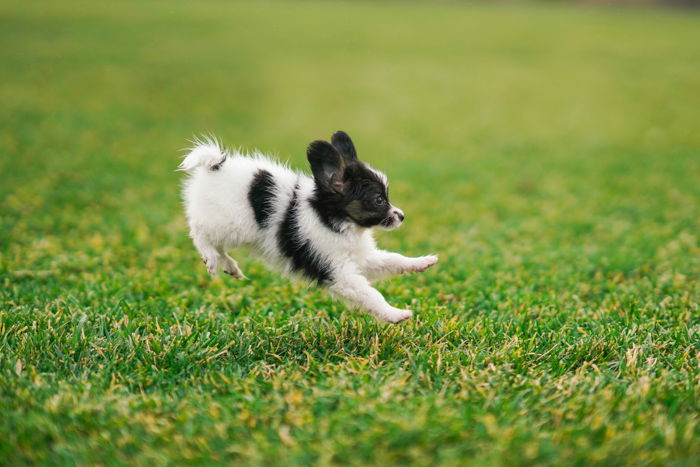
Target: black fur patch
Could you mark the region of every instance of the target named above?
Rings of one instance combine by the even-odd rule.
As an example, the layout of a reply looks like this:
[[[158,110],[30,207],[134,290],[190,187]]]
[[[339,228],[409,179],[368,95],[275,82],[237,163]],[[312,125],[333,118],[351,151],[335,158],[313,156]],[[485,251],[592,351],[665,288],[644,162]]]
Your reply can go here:
[[[262,228],[268,227],[270,215],[273,213],[274,206],[275,190],[275,183],[271,173],[261,169],[255,174],[248,193],[248,199],[254,213],[257,224]]]
[[[297,195],[298,186],[296,186],[285,216],[277,234],[278,245],[282,254],[291,260],[293,270],[302,272],[307,278],[316,281],[319,285],[332,280],[331,268],[329,264],[319,259],[308,240],[301,238],[301,234],[299,230],[298,221],[299,202]]]
[[[323,225],[330,230],[336,233],[343,233],[342,224],[346,221],[347,216],[343,214],[339,214],[334,206],[329,206],[325,203],[319,201],[318,196],[319,196],[318,191],[310,201],[311,206],[317,214]]]

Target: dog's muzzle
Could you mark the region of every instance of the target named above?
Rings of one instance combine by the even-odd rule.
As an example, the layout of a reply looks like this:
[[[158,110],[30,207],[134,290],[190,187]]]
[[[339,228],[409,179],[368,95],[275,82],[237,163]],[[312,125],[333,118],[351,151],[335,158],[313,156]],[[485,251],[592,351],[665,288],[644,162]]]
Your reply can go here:
[[[381,224],[387,229],[393,229],[399,227],[405,218],[404,212],[400,209],[394,206],[390,208],[389,214],[385,220]]]

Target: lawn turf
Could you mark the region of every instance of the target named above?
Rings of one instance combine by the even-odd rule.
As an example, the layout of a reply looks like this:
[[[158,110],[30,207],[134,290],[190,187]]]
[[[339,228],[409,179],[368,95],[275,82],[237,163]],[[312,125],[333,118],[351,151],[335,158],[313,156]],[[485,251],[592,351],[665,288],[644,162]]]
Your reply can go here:
[[[543,5],[382,3],[68,2],[0,1],[0,464],[142,464],[220,462],[306,464],[312,463],[525,465],[538,464],[700,464],[700,14],[695,11]],[[228,144],[277,154],[296,168],[305,168],[305,144],[339,129],[350,132],[362,157],[389,174],[392,200],[408,214],[402,229],[378,235],[381,246],[410,255],[439,253],[441,263],[425,273],[388,280],[378,286],[392,304],[414,309],[412,321],[386,327],[331,300],[324,292],[280,278],[243,250],[233,253],[250,280],[210,279],[189,239],[178,196],[182,176],[174,171],[189,136],[212,131]]]

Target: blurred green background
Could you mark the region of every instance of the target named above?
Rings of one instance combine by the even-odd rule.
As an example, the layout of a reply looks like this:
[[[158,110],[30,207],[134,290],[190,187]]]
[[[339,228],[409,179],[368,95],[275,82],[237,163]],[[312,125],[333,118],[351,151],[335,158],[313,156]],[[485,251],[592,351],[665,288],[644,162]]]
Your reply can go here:
[[[392,2],[49,2],[0,1],[0,458],[1,464],[182,463],[218,462],[310,464],[653,464],[691,465],[700,462],[700,246],[700,17],[697,11],[562,4],[503,4]],[[403,228],[377,236],[381,245],[411,255],[438,253],[442,261],[427,273],[388,280],[378,286],[393,305],[413,308],[415,318],[396,327],[384,326],[333,301],[321,291],[280,278],[244,251],[234,253],[250,281],[209,278],[188,238],[179,198],[182,175],[174,172],[189,137],[211,131],[227,145],[261,149],[305,170],[305,144],[342,128],[353,137],[361,157],[390,175],[393,202],[408,213]]]

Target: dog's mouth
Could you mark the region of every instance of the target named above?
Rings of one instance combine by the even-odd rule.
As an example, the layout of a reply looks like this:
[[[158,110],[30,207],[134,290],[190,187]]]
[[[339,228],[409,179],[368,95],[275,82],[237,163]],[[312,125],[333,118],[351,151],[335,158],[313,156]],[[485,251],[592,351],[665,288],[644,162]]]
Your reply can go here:
[[[401,221],[396,215],[392,215],[390,216],[385,218],[379,223],[380,227],[386,230],[391,230],[396,228],[400,226],[401,225]]]
[[[405,216],[402,210],[392,205],[387,217],[382,220],[380,224],[382,228],[389,230],[394,229],[400,226],[404,220]]]
[[[400,226],[404,218],[404,215],[402,211],[398,209],[394,209],[382,216],[371,216],[365,217],[359,216],[358,218],[352,210],[347,210],[346,213],[347,218],[362,227],[369,228],[376,227],[385,230],[392,230]]]

